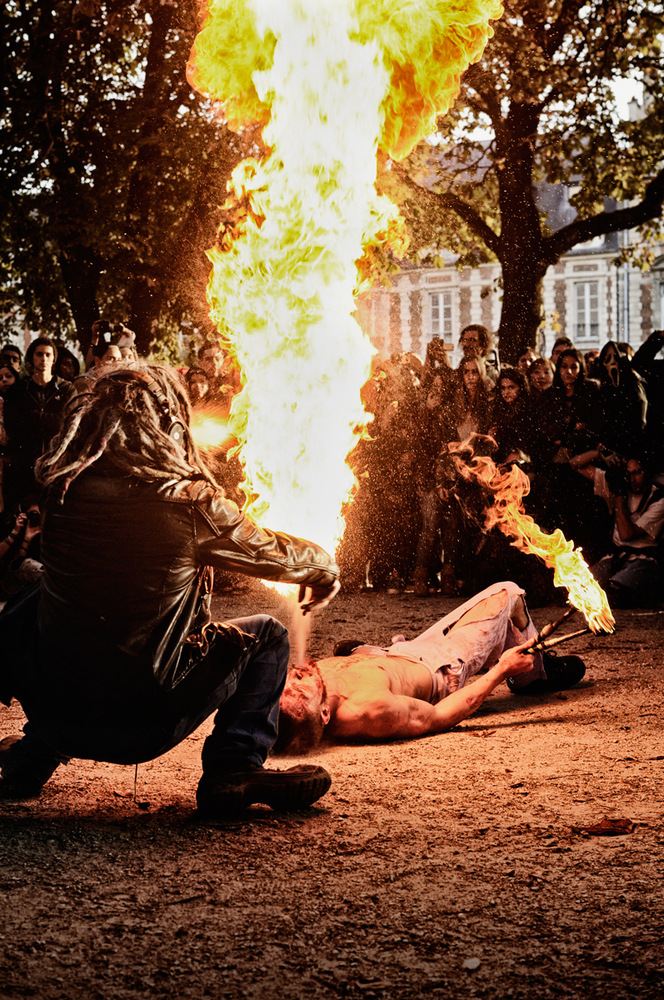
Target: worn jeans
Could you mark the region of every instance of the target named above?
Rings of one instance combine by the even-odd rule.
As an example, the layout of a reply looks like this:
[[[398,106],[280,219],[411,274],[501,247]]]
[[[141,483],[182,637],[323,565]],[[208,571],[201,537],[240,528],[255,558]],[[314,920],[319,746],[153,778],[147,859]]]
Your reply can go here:
[[[591,567],[591,572],[603,588],[611,583],[634,593],[635,597],[650,597],[652,593],[662,582],[661,570],[658,561],[654,558],[636,553],[633,557],[622,560],[617,565],[612,555],[605,556]]]
[[[135,733],[135,762],[154,759],[180,743],[216,710],[213,730],[205,741],[202,754],[203,770],[210,772],[227,772],[262,765],[276,739],[280,697],[285,683],[289,657],[288,631],[281,623],[267,615],[258,615],[229,622],[250,638],[250,647],[232,666],[219,655],[213,639],[200,666],[205,672],[206,684],[190,688],[186,702],[179,713],[173,710],[173,704],[177,709],[177,696],[172,699],[168,718],[146,742],[145,732]],[[11,748],[6,764],[7,772],[21,766],[22,761],[34,771],[35,767],[49,773],[70,758],[52,749],[42,738],[34,725],[28,722],[24,728],[24,737]],[[125,734],[121,759],[128,764],[133,756]],[[229,647],[225,643],[222,649],[226,655]],[[216,672],[217,681],[208,681]]]
[[[416,638],[408,640],[396,636],[391,646],[384,649],[360,646],[354,652],[373,651],[396,656],[420,663],[428,669],[434,680],[433,703],[437,702],[466,684],[469,679],[493,666],[503,652],[537,636],[537,631],[527,611],[524,591],[510,580],[493,584],[455,609]],[[518,675],[511,681],[513,691],[546,676],[541,654],[536,653],[531,671]],[[512,620],[513,610],[522,598],[528,622],[523,632],[517,629]],[[499,607],[487,604],[487,616],[481,617],[482,604],[490,598],[504,594],[504,600]],[[480,612],[480,616],[467,623],[462,619],[468,611]]]

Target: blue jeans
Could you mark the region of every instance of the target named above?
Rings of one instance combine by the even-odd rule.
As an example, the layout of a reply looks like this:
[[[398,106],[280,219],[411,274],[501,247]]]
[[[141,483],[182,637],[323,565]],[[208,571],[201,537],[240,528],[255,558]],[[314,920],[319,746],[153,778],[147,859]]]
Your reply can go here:
[[[622,561],[616,568],[613,556],[608,554],[591,567],[591,572],[603,588],[610,583],[626,589],[638,596],[648,596],[661,584],[661,571],[657,559],[647,556],[640,556]]]
[[[263,765],[270,749],[276,740],[280,698],[285,682],[290,650],[287,630],[281,623],[267,615],[258,615],[225,623],[236,627],[249,638],[246,651],[239,648],[234,661],[229,660],[229,644],[211,637],[204,656],[191,671],[186,696],[179,701],[180,691],[176,687],[169,700],[170,707],[159,727],[136,733],[134,737],[124,735],[121,757],[115,759],[128,763],[154,759],[180,743],[216,710],[213,730],[204,743],[202,755],[203,770],[209,772],[225,772]],[[20,768],[22,760],[50,775],[60,763],[66,763],[70,758],[54,750],[45,742],[32,723],[26,723],[22,740],[11,748],[11,769]],[[98,759],[113,759],[111,754]]]

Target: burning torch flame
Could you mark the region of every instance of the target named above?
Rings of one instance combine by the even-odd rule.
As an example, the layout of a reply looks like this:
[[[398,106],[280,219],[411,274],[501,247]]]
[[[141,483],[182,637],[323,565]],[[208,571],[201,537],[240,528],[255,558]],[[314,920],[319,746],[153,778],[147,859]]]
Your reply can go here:
[[[604,591],[592,575],[580,551],[557,529],[551,534],[545,533],[523,509],[522,498],[531,490],[528,478],[518,466],[513,464],[508,472],[501,472],[489,457],[476,457],[467,462],[455,455],[456,470],[466,479],[477,479],[493,493],[494,503],[487,513],[486,528],[498,527],[518,549],[537,556],[554,569],[554,584],[568,589],[570,603],[583,614],[591,630],[596,633],[612,633],[615,628],[615,621]]]
[[[396,207],[375,192],[377,152],[400,158],[435,127],[436,115],[445,112],[458,92],[460,73],[479,58],[492,31],[489,22],[503,12],[496,0],[327,0],[209,0],[206,22],[193,44],[188,78],[200,92],[218,102],[233,129],[259,122],[269,154],[263,161],[246,160],[235,170],[230,187],[234,203],[243,206],[241,236],[208,253],[213,269],[207,290],[211,314],[220,329],[230,332],[231,346],[242,372],[243,389],[231,408],[231,428],[238,440],[251,504],[247,510],[255,520],[313,539],[332,551],[343,530],[339,513],[355,482],[346,459],[366,421],[359,390],[368,378],[373,348],[353,317],[358,281],[357,263],[366,246],[390,240],[403,247]]]
[[[228,425],[228,420],[224,418],[222,414],[199,408],[193,408],[192,411],[190,424],[192,435],[198,447],[204,449],[227,449],[234,440],[232,433]]]

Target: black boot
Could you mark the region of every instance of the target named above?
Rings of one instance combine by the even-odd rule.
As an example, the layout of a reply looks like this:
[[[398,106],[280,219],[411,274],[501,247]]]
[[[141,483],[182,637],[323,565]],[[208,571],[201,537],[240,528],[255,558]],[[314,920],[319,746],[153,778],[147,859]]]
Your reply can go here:
[[[256,766],[237,772],[219,773],[207,772],[203,774],[197,789],[197,805],[199,814],[204,817],[222,819],[244,810],[252,804],[266,804],[276,811],[290,811],[302,809],[311,805],[327,792],[331,784],[331,777],[323,767],[312,765],[298,765],[285,771],[269,770]]]
[[[46,783],[61,763],[65,763],[67,758],[53,753],[34,735],[7,737],[0,741],[0,799],[10,799],[19,800],[37,797]]]
[[[510,678],[507,682],[511,692],[517,695],[536,695],[557,692],[571,688],[581,681],[585,674],[585,665],[580,657],[574,655],[558,656],[552,651],[544,651],[542,655],[546,678],[539,678],[527,685],[520,687],[513,687]]]

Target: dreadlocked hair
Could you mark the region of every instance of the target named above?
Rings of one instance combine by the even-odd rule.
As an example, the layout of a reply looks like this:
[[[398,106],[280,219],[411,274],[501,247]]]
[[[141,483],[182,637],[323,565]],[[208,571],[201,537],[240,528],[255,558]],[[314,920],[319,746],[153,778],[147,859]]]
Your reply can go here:
[[[68,404],[62,429],[35,467],[36,478],[45,486],[58,485],[63,497],[73,480],[102,457],[122,474],[135,476],[145,481],[160,481],[165,485],[201,474],[214,488],[220,489],[200,457],[189,428],[190,408],[186,393],[175,372],[168,367],[138,361],[108,370],[88,373],[75,387],[79,390]],[[179,446],[168,433],[168,418],[164,413],[164,408],[147,383],[154,380],[167,400],[172,419],[181,420],[184,427],[183,443]]]

